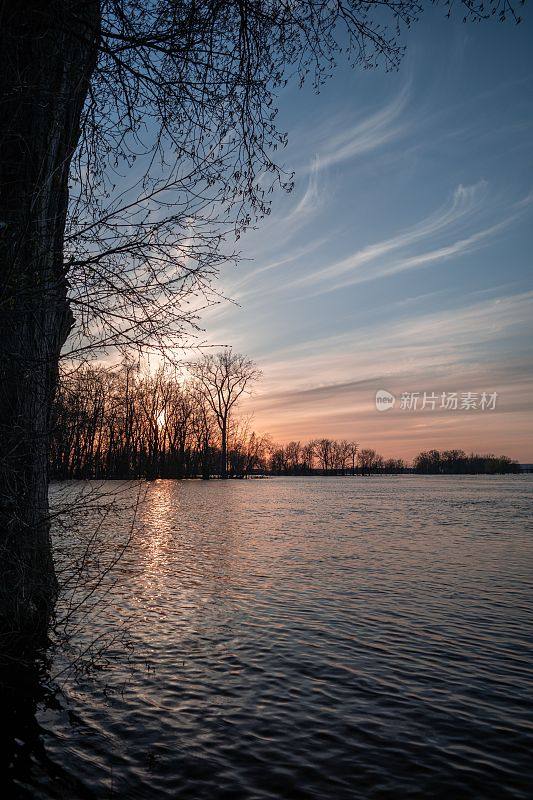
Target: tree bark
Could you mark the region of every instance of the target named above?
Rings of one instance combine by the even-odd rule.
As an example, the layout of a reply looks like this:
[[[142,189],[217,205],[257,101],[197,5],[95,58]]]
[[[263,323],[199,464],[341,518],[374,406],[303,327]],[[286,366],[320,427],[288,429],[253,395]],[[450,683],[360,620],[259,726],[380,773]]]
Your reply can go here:
[[[63,252],[70,161],[78,141],[81,115],[98,50],[99,0],[26,0],[0,0],[0,50],[2,57],[0,84],[0,645],[15,641],[23,645],[45,640],[48,620],[55,600],[57,586],[53,567],[48,518],[48,454],[51,405],[55,388],[60,351],[71,328],[72,316],[68,304]]]

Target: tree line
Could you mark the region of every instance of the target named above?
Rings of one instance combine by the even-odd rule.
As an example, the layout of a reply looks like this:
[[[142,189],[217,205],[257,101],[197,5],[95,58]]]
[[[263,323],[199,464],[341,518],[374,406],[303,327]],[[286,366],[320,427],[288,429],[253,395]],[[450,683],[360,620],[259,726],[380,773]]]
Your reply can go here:
[[[413,462],[414,471],[421,474],[494,474],[519,473],[521,469],[518,462],[506,456],[472,454],[468,455],[462,450],[457,449],[443,451],[433,450],[420,452],[415,458]]]
[[[359,449],[355,442],[318,439],[307,443],[291,442],[283,446],[273,443],[270,437],[251,430],[250,421],[233,414],[239,399],[259,374],[255,364],[244,356],[226,350],[214,355],[208,355],[190,365],[185,379],[161,367],[152,374],[143,373],[136,364],[125,362],[118,371],[89,365],[63,376],[56,396],[52,420],[50,459],[50,477],[57,479],[128,479],[141,478],[234,477],[260,473],[303,475],[316,473],[335,474],[404,466],[399,462],[386,462],[372,450]]]
[[[142,372],[138,364],[126,360],[118,370],[97,365],[87,365],[62,376],[53,406],[50,457],[50,475],[57,479],[195,477],[215,474],[225,478],[230,473],[247,473],[259,460],[262,438],[248,432],[246,421],[236,421],[233,415],[234,407],[260,373],[254,362],[228,348],[216,354],[205,355],[189,366],[186,380],[162,366],[152,374]]]
[[[405,464],[401,459],[385,459],[371,449],[362,448],[354,441],[321,438],[304,443],[293,441],[285,445],[275,444],[269,436],[252,431],[249,419],[235,416],[232,412],[238,399],[257,372],[253,363],[233,354],[220,354],[205,358],[190,367],[190,376],[185,380],[160,367],[154,374],[143,374],[135,364],[126,363],[117,371],[98,366],[87,366],[63,378],[54,405],[50,458],[51,477],[55,479],[133,479],[140,478],[239,477],[258,473],[280,475],[308,475],[315,474],[340,475],[403,471]],[[220,363],[231,364],[232,381],[227,381],[220,368]],[[219,365],[219,374],[208,371],[214,362]],[[238,375],[234,369],[237,362],[240,370]]]
[[[135,479],[139,478],[240,477],[256,474],[287,475],[339,475],[400,474],[409,469],[404,459],[386,459],[373,449],[361,447],[355,440],[319,438],[306,442],[292,441],[284,445],[277,444],[266,434],[259,434],[251,429],[250,420],[234,414],[238,401],[260,374],[253,361],[228,349],[219,353],[207,355],[190,365],[185,379],[162,366],[152,374],[143,373],[138,365],[126,361],[117,371],[89,364],[63,377],[54,405],[50,455],[50,472],[53,479]],[[506,456],[467,454],[462,450],[432,450],[418,453],[411,468],[418,474],[495,474],[520,472],[519,464]]]
[[[88,365],[63,376],[55,399],[52,420],[50,459],[50,477],[57,479],[132,479],[136,478],[237,477],[258,473],[281,475],[398,473],[404,471],[405,463],[400,459],[385,459],[374,450],[360,447],[356,441],[322,438],[304,443],[293,441],[285,445],[275,444],[269,436],[251,430],[250,421],[234,414],[238,401],[260,374],[254,362],[242,355],[227,349],[219,353],[206,355],[189,365],[186,379],[161,366],[152,374],[143,373],[137,364],[125,361],[117,371],[98,365]]]

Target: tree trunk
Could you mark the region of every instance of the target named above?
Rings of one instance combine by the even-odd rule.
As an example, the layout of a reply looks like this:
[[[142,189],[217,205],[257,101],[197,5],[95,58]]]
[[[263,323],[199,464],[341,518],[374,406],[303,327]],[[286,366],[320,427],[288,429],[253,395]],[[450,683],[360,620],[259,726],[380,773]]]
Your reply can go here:
[[[91,0],[81,3],[71,0],[0,0],[0,51],[3,55],[0,82],[0,571],[0,645],[16,641],[18,647],[45,640],[47,622],[55,600],[56,587],[49,532],[48,509],[48,459],[50,416],[60,352],[72,325],[63,258],[64,231],[68,201],[68,177],[70,162],[79,137],[80,118],[98,51],[99,1]]]
[[[225,419],[222,424],[221,431],[221,446],[220,469],[220,478],[225,479],[228,477],[227,466],[227,423]]]

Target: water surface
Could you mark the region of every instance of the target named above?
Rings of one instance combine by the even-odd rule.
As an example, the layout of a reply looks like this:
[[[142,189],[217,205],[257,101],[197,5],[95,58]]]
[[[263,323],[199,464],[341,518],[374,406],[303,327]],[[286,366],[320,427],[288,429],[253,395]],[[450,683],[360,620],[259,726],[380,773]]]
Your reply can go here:
[[[531,798],[533,715],[531,703],[532,609],[532,516],[533,481],[531,477],[397,477],[373,478],[296,478],[222,482],[155,481],[137,511],[135,534],[116,571],[119,583],[81,622],[76,634],[80,642],[118,629],[121,622],[129,619],[130,652],[117,643],[107,670],[95,678],[65,678],[58,708],[39,709],[40,737],[48,763],[61,766],[54,781],[38,758],[27,782],[32,797],[67,796],[228,800],[407,798]],[[101,535],[113,551],[125,540],[130,512],[123,519],[110,516],[102,522]],[[136,488],[117,484],[126,499]],[[95,522],[89,513],[83,523],[85,534]]]

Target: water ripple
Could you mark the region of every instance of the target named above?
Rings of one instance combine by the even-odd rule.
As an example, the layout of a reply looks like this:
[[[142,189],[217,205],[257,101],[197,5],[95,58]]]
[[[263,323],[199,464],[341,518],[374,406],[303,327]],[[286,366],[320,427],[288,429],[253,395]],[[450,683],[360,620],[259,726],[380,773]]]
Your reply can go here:
[[[79,781],[63,796],[76,797],[80,784],[95,797],[275,800],[286,798],[329,800],[420,798],[524,800],[532,796],[533,715],[531,704],[532,476],[505,478],[422,478],[406,477],[379,479],[286,479],[214,483],[156,481],[140,509],[139,532],[119,565],[119,582],[107,606],[97,608],[79,636],[112,630],[119,619],[132,619],[133,654],[127,664],[119,659],[106,674],[106,690],[93,681],[66,685],[62,704],[70,713],[40,712],[46,755]],[[33,796],[56,797],[50,784],[34,776]],[[120,534],[115,520],[105,532],[111,538]]]

